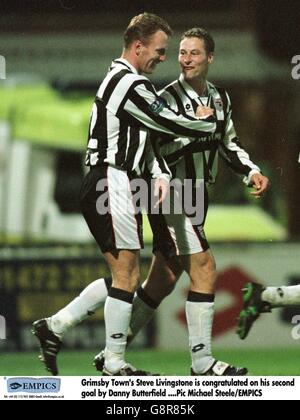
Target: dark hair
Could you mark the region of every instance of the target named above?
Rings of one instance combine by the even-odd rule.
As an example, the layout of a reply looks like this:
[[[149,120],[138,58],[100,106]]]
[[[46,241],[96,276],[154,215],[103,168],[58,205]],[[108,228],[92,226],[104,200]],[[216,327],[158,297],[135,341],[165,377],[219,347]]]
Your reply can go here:
[[[202,39],[204,40],[206,53],[209,54],[214,52],[215,47],[215,43],[211,35],[203,28],[193,28],[188,30],[182,35],[181,40],[185,38],[198,37],[196,38]]]
[[[164,32],[169,36],[171,36],[173,32],[172,30],[166,21],[157,15],[146,12],[133,17],[124,33],[123,40],[124,38],[124,47],[128,48],[134,41],[139,40],[146,44],[147,44],[148,39],[158,31],[160,30]]]

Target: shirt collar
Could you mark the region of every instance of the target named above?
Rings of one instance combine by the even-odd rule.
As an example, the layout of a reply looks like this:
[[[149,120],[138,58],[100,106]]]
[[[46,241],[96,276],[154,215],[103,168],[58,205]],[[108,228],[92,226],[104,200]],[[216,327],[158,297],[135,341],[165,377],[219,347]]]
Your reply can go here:
[[[133,73],[138,74],[137,69],[125,59],[123,58],[118,58],[112,62],[114,63],[112,64],[122,64],[131,70]]]
[[[182,86],[186,92],[188,96],[192,99],[197,99],[199,96],[197,92],[185,81],[184,77],[185,76],[181,73],[179,77],[179,80]],[[206,92],[209,93],[209,84],[206,80]],[[207,96],[209,95],[204,95]]]

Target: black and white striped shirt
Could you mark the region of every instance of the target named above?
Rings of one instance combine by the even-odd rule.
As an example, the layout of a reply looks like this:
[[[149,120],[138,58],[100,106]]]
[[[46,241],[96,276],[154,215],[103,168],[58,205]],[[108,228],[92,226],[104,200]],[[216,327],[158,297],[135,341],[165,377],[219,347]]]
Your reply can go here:
[[[165,99],[171,108],[192,117],[194,116],[198,105],[202,105],[209,106],[214,109],[217,126],[216,130],[207,138],[192,139],[188,137],[182,137],[175,139],[168,137],[159,139],[159,150],[162,155],[170,167],[178,162],[182,158],[186,159],[187,174],[187,178],[202,179],[213,184],[217,174],[218,154],[224,159],[228,166],[232,168],[236,173],[244,176],[244,182],[249,184],[251,176],[255,173],[261,172],[259,168],[252,162],[248,154],[244,149],[237,136],[232,119],[232,111],[230,99],[226,91],[222,88],[216,86],[209,82],[206,83],[206,91],[204,96],[199,96],[195,91],[184,79],[182,73],[178,80],[171,83],[159,93],[161,97]]]
[[[169,134],[173,134],[177,136],[204,137],[215,131],[216,125],[214,118],[209,118],[200,120],[188,115],[184,116],[170,108],[163,99],[158,96],[152,84],[146,77],[139,75],[134,67],[124,59],[118,59],[113,62],[107,75],[100,86],[94,103],[90,122],[88,148],[86,158],[86,165],[93,166],[105,163],[124,170],[142,172],[147,161],[146,157],[147,151],[146,144],[150,129]],[[161,158],[157,161],[150,158],[151,165],[149,169],[152,174],[155,168],[163,172],[169,172]]]

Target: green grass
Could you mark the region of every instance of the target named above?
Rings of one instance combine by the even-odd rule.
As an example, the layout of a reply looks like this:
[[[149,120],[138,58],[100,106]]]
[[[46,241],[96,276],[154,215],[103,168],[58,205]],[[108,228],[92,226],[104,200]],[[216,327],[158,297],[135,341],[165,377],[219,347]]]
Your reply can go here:
[[[214,355],[220,359],[234,364],[238,366],[244,366],[248,367],[250,375],[256,376],[296,376],[300,375],[300,367],[299,363],[300,349],[272,349],[242,350],[238,349],[230,350],[217,350]],[[128,352],[128,361],[140,368],[160,373],[164,375],[189,375],[190,361],[188,352],[180,351],[138,350],[132,350]],[[41,364],[37,359],[37,353],[7,353],[1,355],[0,376],[19,376],[23,375],[38,376],[44,376],[46,373]],[[62,351],[59,357],[60,374],[63,376],[95,376],[97,373],[91,363],[97,350],[80,352],[76,351]]]

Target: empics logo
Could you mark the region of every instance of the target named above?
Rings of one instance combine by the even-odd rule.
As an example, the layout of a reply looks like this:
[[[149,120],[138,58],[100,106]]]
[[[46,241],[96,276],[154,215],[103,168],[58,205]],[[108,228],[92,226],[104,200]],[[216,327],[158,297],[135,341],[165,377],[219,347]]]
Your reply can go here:
[[[292,59],[292,64],[296,64],[294,68],[293,66],[292,72],[291,74],[293,79],[296,80],[300,79],[300,55],[295,55]]]
[[[6,79],[6,61],[4,56],[0,55],[0,79]]]
[[[9,378],[7,381],[7,393],[28,393],[32,394],[59,393],[61,385],[61,380],[57,378],[38,378],[40,379],[21,377],[16,378]]]
[[[5,340],[6,338],[6,322],[4,317],[0,315],[0,338],[1,340]]]
[[[10,389],[12,390],[16,390],[22,387],[22,384],[21,384],[17,382],[14,382],[10,384]]]

